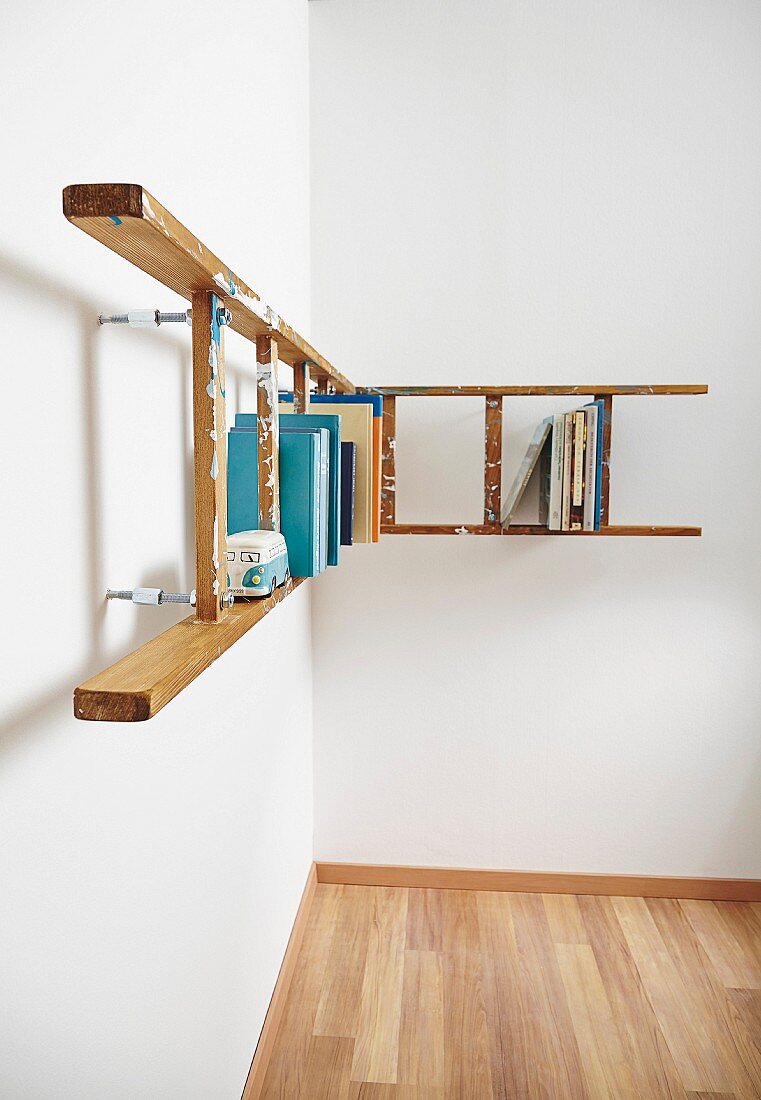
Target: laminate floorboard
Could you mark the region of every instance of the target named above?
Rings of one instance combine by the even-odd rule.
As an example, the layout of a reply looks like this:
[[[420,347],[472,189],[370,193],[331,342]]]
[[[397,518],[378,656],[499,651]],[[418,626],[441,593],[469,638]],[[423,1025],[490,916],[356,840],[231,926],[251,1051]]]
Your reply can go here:
[[[761,907],[753,904],[349,886],[319,885],[264,1085],[262,1100],[695,1100],[761,1100]]]

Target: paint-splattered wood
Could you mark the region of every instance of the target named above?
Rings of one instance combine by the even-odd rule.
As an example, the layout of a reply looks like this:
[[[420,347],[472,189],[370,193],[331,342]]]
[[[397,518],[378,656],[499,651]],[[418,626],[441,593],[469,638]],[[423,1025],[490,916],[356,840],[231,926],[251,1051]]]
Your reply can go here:
[[[277,334],[281,361],[291,364],[305,359],[312,363],[313,373],[327,375],[338,391],[352,393],[354,386],[324,358],[236,274],[188,230],[139,184],[75,184],[65,188],[63,194],[63,213],[69,221],[189,301],[193,294],[202,290],[219,294],[232,314],[232,328],[253,341],[261,333]]]
[[[488,396],[485,400],[485,448],[484,471],[484,525],[498,525],[501,507],[502,469],[502,397]]]
[[[381,534],[406,535],[499,535],[503,532],[499,525],[483,524],[440,525],[428,524],[405,524],[395,523],[381,525]]]
[[[396,432],[395,428],[396,414],[396,405],[394,397],[385,397],[383,403],[382,436],[382,474],[381,497],[381,524],[395,524],[396,471],[395,464]]]
[[[258,464],[259,525],[262,530],[280,531],[279,456],[278,389],[277,373],[278,363],[278,347],[276,341],[264,333],[256,338],[257,381]]]
[[[175,625],[76,688],[74,694],[74,716],[80,719],[97,721],[134,722],[151,718],[195,679],[301,583],[304,579],[295,579],[276,589],[273,596],[249,602],[237,601],[221,623],[202,623],[192,616]]]
[[[603,526],[609,524],[610,514],[610,466],[612,430],[613,395],[598,392],[594,397],[603,401],[602,465],[601,490],[600,521]]]
[[[602,385],[496,386],[449,386],[357,387],[355,392],[379,394],[385,396],[525,396],[648,395],[652,396],[669,395],[693,395],[708,394],[708,385],[643,385],[626,386]]]
[[[223,331],[218,322],[219,300],[215,294],[202,291],[192,296],[193,319],[192,333],[196,572],[197,616],[202,622],[217,622],[226,615],[222,597],[226,590],[227,473],[224,353]]]
[[[294,364],[293,369],[293,393],[294,395],[293,408],[294,413],[305,413],[309,411],[309,390],[310,370],[308,362],[301,361]]]
[[[702,528],[693,526],[649,526],[623,525],[607,526],[597,531],[552,531],[541,525],[512,525],[507,529],[487,524],[436,525],[424,524],[384,524],[381,528],[381,534],[404,535],[453,535],[552,536],[593,537],[616,536],[684,536],[693,537],[702,535]]]

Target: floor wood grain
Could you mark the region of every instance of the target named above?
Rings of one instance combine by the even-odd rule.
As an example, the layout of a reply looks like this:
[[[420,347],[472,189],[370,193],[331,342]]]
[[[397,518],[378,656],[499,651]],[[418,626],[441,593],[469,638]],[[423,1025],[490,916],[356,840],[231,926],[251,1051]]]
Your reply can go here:
[[[634,1100],[731,1100],[761,1098],[761,907],[749,903],[523,894],[320,884],[262,1093],[264,1100]]]

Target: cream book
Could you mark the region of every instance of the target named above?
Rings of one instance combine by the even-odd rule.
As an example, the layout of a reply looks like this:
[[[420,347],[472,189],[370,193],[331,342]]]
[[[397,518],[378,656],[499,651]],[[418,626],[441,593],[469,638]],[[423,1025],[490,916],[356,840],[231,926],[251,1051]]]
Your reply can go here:
[[[597,463],[598,405],[593,403],[585,407],[587,422],[585,457],[583,524],[583,530],[595,531],[596,481]]]
[[[313,411],[319,410],[320,414],[337,415],[341,417],[341,441],[356,443],[355,501],[354,520],[354,543],[372,543],[372,504],[373,438],[372,405],[324,402],[318,404],[311,406]],[[293,405],[289,403],[280,403],[279,410],[280,415],[293,412]]]

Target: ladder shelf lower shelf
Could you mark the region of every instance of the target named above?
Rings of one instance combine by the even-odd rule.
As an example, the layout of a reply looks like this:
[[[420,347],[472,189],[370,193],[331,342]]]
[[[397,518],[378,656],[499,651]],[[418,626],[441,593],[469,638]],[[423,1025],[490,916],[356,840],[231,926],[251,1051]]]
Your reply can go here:
[[[382,525],[380,533],[391,535],[479,535],[516,536],[568,536],[572,537],[587,536],[597,537],[616,536],[663,536],[697,537],[702,535],[702,528],[697,526],[631,525],[605,525],[597,531],[555,531],[538,524],[524,524],[512,525],[506,530],[497,525],[477,524],[395,524]]]
[[[236,602],[222,621],[215,623],[199,622],[193,615],[166,630],[76,688],[74,694],[74,713],[77,718],[91,721],[136,722],[150,719],[303,582],[304,578],[295,578],[276,590],[273,596],[249,602]]]

